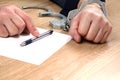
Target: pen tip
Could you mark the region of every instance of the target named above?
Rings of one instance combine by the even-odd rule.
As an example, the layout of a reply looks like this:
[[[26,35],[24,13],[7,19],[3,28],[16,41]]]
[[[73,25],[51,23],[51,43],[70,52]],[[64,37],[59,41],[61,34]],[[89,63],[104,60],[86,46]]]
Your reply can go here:
[[[50,30],[50,34],[54,33],[53,32],[53,30]]]
[[[25,43],[24,42],[20,44],[21,47],[25,46]]]

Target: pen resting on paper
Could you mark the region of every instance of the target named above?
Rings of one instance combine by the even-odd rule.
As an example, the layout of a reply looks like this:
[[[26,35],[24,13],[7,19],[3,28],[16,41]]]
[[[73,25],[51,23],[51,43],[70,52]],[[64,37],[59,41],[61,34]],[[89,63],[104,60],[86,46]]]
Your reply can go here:
[[[25,46],[39,40],[52,34],[53,32],[53,30],[48,30],[50,31],[47,31],[39,35],[41,36],[37,37],[34,37],[22,42],[20,45],[21,46]]]

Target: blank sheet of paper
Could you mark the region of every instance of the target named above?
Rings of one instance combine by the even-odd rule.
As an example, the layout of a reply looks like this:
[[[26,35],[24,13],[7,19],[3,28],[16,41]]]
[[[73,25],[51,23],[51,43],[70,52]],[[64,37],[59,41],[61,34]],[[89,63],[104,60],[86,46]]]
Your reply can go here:
[[[33,37],[32,35],[22,36],[22,35],[16,38],[14,37],[4,38],[0,38],[0,55],[3,56],[4,56],[15,59],[26,62],[34,64],[39,65],[42,63],[52,55],[64,45],[71,40],[71,36],[64,34],[59,33],[57,32],[53,32],[53,34],[42,39],[28,45],[23,47],[20,46],[20,43],[28,39]],[[38,28],[38,29],[40,32],[41,33],[42,33],[48,30],[46,30]]]

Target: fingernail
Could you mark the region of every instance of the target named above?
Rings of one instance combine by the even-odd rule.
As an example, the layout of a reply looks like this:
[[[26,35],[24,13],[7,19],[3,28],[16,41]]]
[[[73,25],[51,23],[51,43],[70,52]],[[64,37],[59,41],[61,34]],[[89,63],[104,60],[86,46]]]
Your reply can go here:
[[[35,30],[34,33],[34,34],[37,38],[40,34],[38,30]]]

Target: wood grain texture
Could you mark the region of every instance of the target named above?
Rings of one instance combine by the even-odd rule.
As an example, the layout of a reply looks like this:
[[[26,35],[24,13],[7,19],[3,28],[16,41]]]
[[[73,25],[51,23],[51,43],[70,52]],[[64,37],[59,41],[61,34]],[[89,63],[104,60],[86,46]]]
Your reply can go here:
[[[120,7],[119,2],[120,4],[120,0],[107,0],[107,7],[109,15],[108,17],[111,22],[113,26],[113,30],[109,38],[107,43],[103,44],[94,44],[84,41],[85,42],[79,44],[72,40],[67,44],[64,46],[48,59],[43,63],[40,65],[36,65],[30,64],[16,60],[1,56],[0,57],[0,80],[120,80],[120,33]],[[22,6],[26,5],[30,5],[49,6],[53,11],[58,12],[62,9],[60,7],[53,3],[48,0],[0,0],[0,5],[6,4],[7,5],[13,4],[21,8]],[[47,18],[38,18],[38,13],[44,11],[42,10],[36,10],[30,9],[32,10],[23,10],[30,15],[33,21],[37,27],[45,28],[46,29],[50,29],[49,22],[50,20],[54,20],[56,18],[45,17]],[[60,30],[56,30],[56,31],[64,33],[64,31]]]

